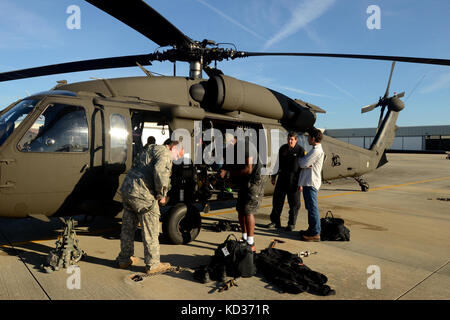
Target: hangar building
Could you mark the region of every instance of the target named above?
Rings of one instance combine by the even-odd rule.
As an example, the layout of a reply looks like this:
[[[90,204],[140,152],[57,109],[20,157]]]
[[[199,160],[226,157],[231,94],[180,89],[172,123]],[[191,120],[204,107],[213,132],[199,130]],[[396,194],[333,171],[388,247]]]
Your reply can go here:
[[[420,126],[400,127],[398,128],[394,142],[390,150],[393,151],[450,151],[450,125],[441,125],[439,126]],[[376,132],[377,128],[356,128],[352,129],[329,129],[325,130],[325,134],[343,141],[355,145],[369,149]]]

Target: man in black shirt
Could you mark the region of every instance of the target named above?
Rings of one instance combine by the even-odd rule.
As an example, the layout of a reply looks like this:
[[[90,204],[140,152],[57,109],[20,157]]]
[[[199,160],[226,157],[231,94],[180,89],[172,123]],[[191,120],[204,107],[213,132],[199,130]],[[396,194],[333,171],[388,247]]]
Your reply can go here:
[[[255,253],[256,250],[254,238],[255,220],[254,215],[259,208],[264,194],[264,188],[267,176],[262,174],[262,165],[256,147],[247,137],[245,140],[245,149],[244,164],[237,161],[231,165],[225,165],[220,172],[221,179],[228,175],[232,178],[237,178],[239,187],[238,196],[236,207],[242,232],[242,239],[246,241]],[[238,152],[237,144],[235,144],[235,156]]]
[[[296,132],[290,132],[288,136],[288,143],[280,147],[278,158],[278,171],[272,175],[272,184],[275,185],[276,177],[278,174],[278,180],[276,184],[273,196],[273,209],[270,216],[271,223],[266,226],[271,229],[276,228],[281,228],[280,218],[286,196],[287,195],[289,206],[290,207],[288,224],[285,230],[288,231],[292,231],[295,227],[298,214],[300,207],[300,192],[298,189],[298,181],[301,168],[298,165],[298,158],[305,156],[305,150],[298,144],[298,137]]]

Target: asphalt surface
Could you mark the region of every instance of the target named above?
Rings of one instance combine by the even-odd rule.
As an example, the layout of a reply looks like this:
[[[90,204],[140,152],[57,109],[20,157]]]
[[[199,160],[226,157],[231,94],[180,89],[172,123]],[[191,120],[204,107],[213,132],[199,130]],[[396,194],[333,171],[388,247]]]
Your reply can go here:
[[[237,214],[233,207],[203,213],[202,229],[197,239],[186,245],[171,245],[161,238],[161,260],[183,268],[181,272],[174,272],[149,277],[137,282],[132,280],[132,276],[144,270],[143,247],[138,235],[135,244],[135,254],[141,261],[127,271],[115,268],[115,261],[120,245],[120,220],[101,218],[86,222],[78,216],[77,237],[80,247],[88,255],[78,263],[78,269],[56,271],[52,273],[43,272],[40,266],[54,246],[62,225],[58,218],[46,223],[31,219],[16,220],[0,219],[0,300],[210,300],[238,300],[243,301],[268,300],[448,300],[450,296],[450,168],[450,161],[443,155],[411,154],[388,154],[389,164],[364,177],[370,185],[370,192],[361,192],[357,183],[351,179],[344,179],[324,184],[318,195],[319,208],[322,218],[329,209],[337,217],[343,218],[351,233],[350,242],[327,242],[309,243],[300,241],[298,231],[307,228],[307,216],[303,200],[295,232],[290,232],[265,229],[271,209],[271,198],[265,198],[256,218],[256,244],[258,252],[267,247],[274,238],[284,240],[275,247],[295,253],[307,251],[318,253],[302,259],[312,269],[327,276],[329,286],[336,291],[335,295],[323,297],[307,293],[295,294],[283,293],[258,274],[254,277],[237,279],[238,286],[219,293],[220,283],[202,284],[193,279],[193,269],[207,263],[217,247],[231,233],[240,237],[240,232],[218,232],[213,229],[218,220],[225,219],[237,224]],[[282,219],[283,226],[287,223],[288,204],[285,204]]]

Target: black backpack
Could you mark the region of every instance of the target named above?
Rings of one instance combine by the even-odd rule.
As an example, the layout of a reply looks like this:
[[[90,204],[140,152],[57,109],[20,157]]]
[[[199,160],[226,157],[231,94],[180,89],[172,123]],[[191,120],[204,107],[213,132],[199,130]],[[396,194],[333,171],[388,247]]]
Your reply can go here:
[[[335,294],[335,291],[325,284],[328,280],[326,276],[307,267],[299,256],[284,250],[269,247],[263,250],[257,255],[256,262],[258,273],[262,274],[266,280],[280,289],[285,292],[295,294],[306,292],[313,294],[324,296]]]
[[[344,220],[340,218],[335,218],[330,210],[326,214],[325,218],[321,218],[321,232],[320,236],[322,241],[350,241],[350,231],[344,224]],[[331,217],[327,217],[329,213]]]
[[[194,278],[204,283],[208,282],[210,280],[225,282],[227,276],[236,278],[241,277],[253,277],[256,273],[256,267],[254,263],[254,255],[249,244],[245,241],[238,241],[234,234],[230,234],[223,243],[218,246],[208,265],[199,267],[194,274]]]

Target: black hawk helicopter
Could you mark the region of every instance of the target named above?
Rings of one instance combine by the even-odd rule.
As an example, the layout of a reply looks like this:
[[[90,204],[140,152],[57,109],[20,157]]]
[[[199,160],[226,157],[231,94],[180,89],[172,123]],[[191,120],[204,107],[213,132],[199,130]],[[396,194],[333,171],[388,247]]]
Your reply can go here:
[[[188,37],[142,0],[122,1],[86,0],[91,4],[123,22],[167,50],[146,54],[71,62],[0,73],[0,82],[56,74],[101,69],[139,66],[147,76],[110,79],[100,79],[76,83],[60,83],[50,90],[31,95],[12,104],[0,113],[0,217],[17,218],[33,217],[45,219],[51,216],[98,215],[117,215],[122,209],[119,188],[135,157],[142,149],[142,134],[144,126],[149,123],[170,133],[182,130],[188,133],[183,142],[188,144],[186,154],[191,154],[191,162],[174,166],[170,200],[162,213],[163,229],[175,245],[194,240],[200,231],[201,221],[200,212],[208,197],[200,191],[199,180],[205,184],[212,169],[199,158],[195,148],[206,139],[196,141],[195,128],[199,123],[203,129],[214,129],[223,134],[229,129],[264,133],[258,137],[258,146],[270,150],[277,139],[273,133],[293,130],[299,133],[300,142],[305,141],[303,134],[315,126],[316,113],[325,113],[322,109],[308,102],[290,98],[274,90],[225,75],[211,64],[218,61],[261,56],[298,56],[382,60],[393,61],[386,91],[378,102],[363,108],[362,113],[381,107],[377,133],[369,149],[360,148],[325,135],[322,144],[326,156],[323,168],[323,180],[351,177],[358,181],[363,192],[370,188],[361,176],[378,168],[387,162],[385,152],[393,143],[398,115],[405,105],[400,99],[405,92],[389,96],[389,88],[396,61],[450,66],[450,60],[391,56],[318,53],[249,52],[220,47],[212,40],[195,41]],[[191,68],[188,77],[154,76],[142,66],[150,65],[153,61],[188,62]],[[270,195],[274,187],[269,182],[264,192]],[[202,78],[203,71],[208,75],[207,79]]]

